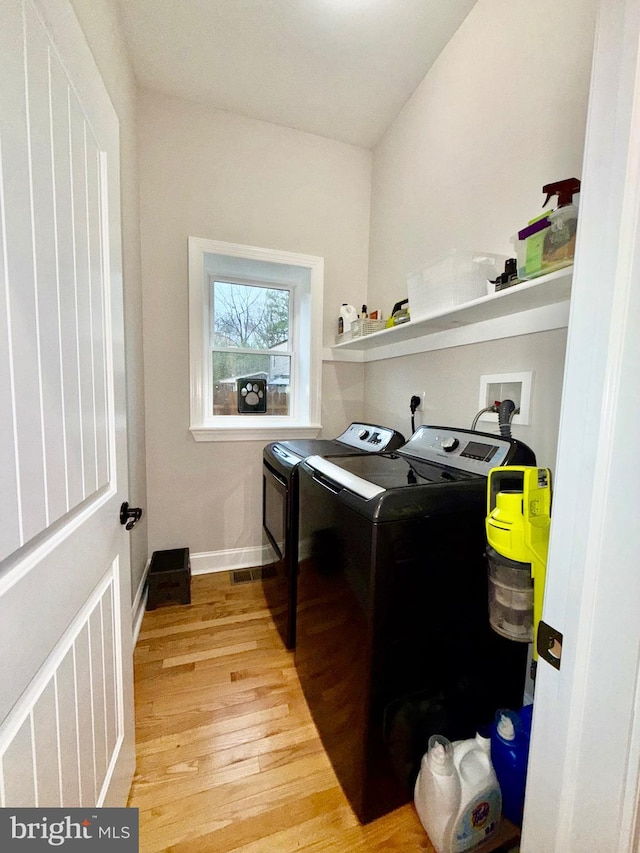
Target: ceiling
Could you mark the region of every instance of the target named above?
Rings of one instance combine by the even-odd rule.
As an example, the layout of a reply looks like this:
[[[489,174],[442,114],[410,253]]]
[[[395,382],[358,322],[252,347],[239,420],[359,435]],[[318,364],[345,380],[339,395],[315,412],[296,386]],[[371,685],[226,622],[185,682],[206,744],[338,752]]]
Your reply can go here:
[[[477,0],[113,0],[118,4],[134,70],[140,86],[247,116],[371,148],[379,140]]]

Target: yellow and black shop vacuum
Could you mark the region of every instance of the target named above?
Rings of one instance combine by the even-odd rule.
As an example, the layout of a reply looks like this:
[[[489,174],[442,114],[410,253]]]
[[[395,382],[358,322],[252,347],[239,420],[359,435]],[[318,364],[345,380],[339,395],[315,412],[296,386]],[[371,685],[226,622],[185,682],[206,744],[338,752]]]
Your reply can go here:
[[[532,466],[506,466],[492,469],[488,477],[488,514],[486,519],[487,549],[489,576],[489,613],[491,626],[499,634],[515,641],[533,642],[533,659],[537,660],[538,655],[535,642],[542,613],[549,539],[551,499],[551,475],[549,469]]]

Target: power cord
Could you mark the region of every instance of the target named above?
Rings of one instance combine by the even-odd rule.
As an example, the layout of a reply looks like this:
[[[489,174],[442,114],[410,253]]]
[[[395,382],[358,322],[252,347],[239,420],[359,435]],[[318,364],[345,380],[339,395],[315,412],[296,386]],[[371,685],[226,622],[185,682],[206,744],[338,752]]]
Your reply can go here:
[[[415,431],[415,412],[419,406],[421,401],[419,396],[413,395],[410,401],[411,421],[411,425],[412,435]]]

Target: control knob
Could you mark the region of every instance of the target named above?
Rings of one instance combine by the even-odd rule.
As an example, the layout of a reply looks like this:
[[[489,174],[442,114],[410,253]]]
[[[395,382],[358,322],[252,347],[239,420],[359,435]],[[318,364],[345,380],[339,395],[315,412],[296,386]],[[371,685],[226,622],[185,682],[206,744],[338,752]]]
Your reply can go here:
[[[360,431],[359,435],[359,439],[363,440],[363,441],[367,439],[368,438],[370,433],[367,429],[364,429]]]
[[[441,446],[445,452],[451,452],[457,448],[459,444],[459,440],[455,437],[451,436],[446,438],[442,441]]]

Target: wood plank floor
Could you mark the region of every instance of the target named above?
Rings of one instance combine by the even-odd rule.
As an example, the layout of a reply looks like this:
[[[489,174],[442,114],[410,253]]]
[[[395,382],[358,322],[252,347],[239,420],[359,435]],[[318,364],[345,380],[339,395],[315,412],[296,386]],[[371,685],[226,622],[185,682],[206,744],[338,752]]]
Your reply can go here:
[[[232,584],[228,572],[193,577],[191,606],[166,606],[145,614],[135,654],[137,767],[128,805],[140,809],[140,852],[173,851],[187,853],[291,853],[302,850],[311,853],[381,853],[434,851],[411,804],[364,827],[360,825],[343,793],[320,742],[295,671],[293,655],[284,648],[268,609],[260,583]],[[501,841],[514,835],[512,827],[505,827]]]

